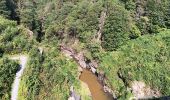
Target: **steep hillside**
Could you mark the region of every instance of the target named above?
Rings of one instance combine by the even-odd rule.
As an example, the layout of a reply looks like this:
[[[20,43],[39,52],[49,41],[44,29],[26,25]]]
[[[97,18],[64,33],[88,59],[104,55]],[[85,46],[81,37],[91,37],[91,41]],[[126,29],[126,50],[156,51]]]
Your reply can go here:
[[[0,3],[0,80],[0,99],[5,100],[11,98],[11,88],[15,75],[19,69],[18,63],[8,59],[13,55],[25,54],[29,56],[28,62],[21,79],[18,95],[18,100],[67,100],[69,97],[80,98],[84,100],[88,100],[93,98],[93,94],[82,92],[90,90],[86,83],[84,83],[79,79],[81,74],[84,70],[84,68],[92,72],[99,85],[101,86],[106,93],[116,99],[126,100],[133,97],[138,99],[145,98],[157,98],[169,95],[170,93],[170,65],[170,1],[168,0],[1,0]],[[5,81],[6,78],[10,80]]]

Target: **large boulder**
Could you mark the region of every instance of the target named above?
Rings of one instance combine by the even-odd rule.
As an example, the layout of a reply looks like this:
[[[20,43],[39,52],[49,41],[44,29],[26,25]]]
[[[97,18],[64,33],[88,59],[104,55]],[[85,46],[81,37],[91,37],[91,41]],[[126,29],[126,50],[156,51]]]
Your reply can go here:
[[[133,81],[131,85],[132,92],[135,98],[140,99],[144,99],[156,97],[160,97],[161,95],[159,91],[158,90],[154,90],[152,89],[143,82],[141,81]]]

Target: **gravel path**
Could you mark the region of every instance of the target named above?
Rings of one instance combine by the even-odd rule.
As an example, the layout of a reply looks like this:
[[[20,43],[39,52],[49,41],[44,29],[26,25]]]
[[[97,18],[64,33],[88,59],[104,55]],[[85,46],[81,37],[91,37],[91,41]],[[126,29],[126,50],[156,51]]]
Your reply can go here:
[[[19,86],[20,78],[21,77],[26,66],[27,61],[28,57],[24,55],[20,55],[22,56],[17,56],[10,58],[13,60],[19,60],[20,62],[20,69],[16,74],[14,82],[12,86],[11,99],[12,100],[17,100]]]

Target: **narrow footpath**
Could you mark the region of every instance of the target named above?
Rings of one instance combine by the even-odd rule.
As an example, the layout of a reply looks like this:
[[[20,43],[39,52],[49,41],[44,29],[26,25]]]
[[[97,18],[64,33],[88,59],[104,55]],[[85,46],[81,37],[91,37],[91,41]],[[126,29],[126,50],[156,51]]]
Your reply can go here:
[[[19,60],[20,64],[20,66],[19,70],[16,74],[14,82],[12,86],[11,99],[12,100],[17,100],[18,93],[20,80],[24,70],[25,69],[28,58],[27,56],[23,55],[19,56],[15,56],[10,59],[15,60]]]

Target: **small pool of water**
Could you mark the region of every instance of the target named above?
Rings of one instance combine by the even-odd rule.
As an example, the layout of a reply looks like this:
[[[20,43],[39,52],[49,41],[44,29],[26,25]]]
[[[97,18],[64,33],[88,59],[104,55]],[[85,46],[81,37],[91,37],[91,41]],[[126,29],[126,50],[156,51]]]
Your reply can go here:
[[[91,71],[87,70],[83,70],[82,74],[80,76],[80,80],[86,83],[88,86],[90,90],[92,97],[93,100],[113,100],[113,97],[107,93],[104,92],[103,89],[102,85],[101,85],[97,79],[97,78]]]

